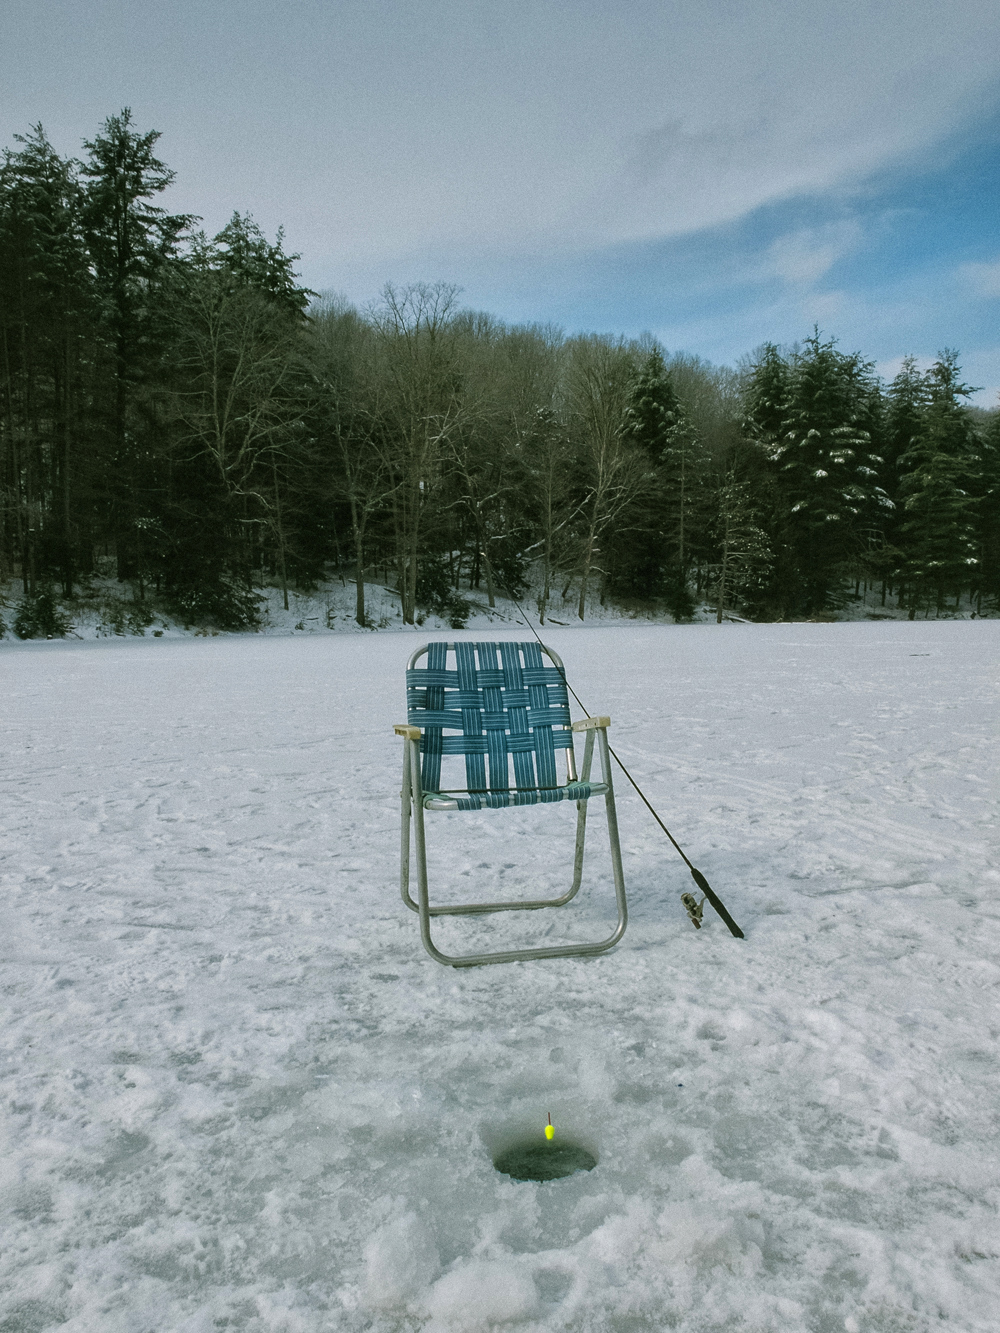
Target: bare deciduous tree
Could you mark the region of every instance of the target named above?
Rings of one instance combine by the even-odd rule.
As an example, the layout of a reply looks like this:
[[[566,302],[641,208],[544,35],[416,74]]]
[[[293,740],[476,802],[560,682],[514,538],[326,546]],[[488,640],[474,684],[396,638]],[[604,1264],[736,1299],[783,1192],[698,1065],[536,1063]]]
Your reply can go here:
[[[573,428],[579,445],[579,461],[584,489],[579,508],[580,540],[578,566],[580,581],[578,617],[584,620],[588,585],[601,536],[622,515],[637,494],[649,469],[644,458],[626,433],[626,413],[635,367],[628,346],[623,342],[592,336],[576,339],[570,346],[571,359],[568,377],[569,403]]]
[[[404,622],[414,624],[421,540],[427,516],[438,483],[443,446],[464,422],[459,352],[454,320],[458,289],[442,282],[433,285],[415,284],[399,290],[387,284],[380,303],[369,314],[374,332],[377,386],[373,406],[376,423],[373,433],[391,483],[388,495],[395,535],[398,583]]]

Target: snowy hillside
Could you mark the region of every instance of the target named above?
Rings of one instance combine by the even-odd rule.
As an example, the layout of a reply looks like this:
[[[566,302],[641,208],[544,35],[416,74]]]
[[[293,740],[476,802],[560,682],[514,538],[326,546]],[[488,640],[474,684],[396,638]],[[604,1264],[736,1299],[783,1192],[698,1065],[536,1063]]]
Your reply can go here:
[[[405,633],[93,639],[0,644],[4,700],[0,882],[3,902],[0,1328],[5,1333],[362,1333],[572,1330],[581,1332],[900,1333],[996,1329],[1000,1295],[998,730],[997,621],[545,629],[589,709],[613,715],[612,742],[747,934],[735,941],[712,913],[695,933],[678,902],[691,879],[636,797],[619,781],[619,811],[632,918],[622,944],[608,956],[456,971],[432,963],[398,894],[399,745],[404,661],[430,628]],[[428,817],[431,863],[443,897],[554,892],[569,883],[573,810],[550,807]],[[596,855],[579,901],[559,911],[439,923],[444,948],[595,936],[612,915],[609,871],[594,819]],[[516,1183],[492,1169],[492,1153],[547,1117],[598,1157],[595,1170],[544,1184]]]
[[[405,630],[397,591],[387,585],[370,582],[365,585],[366,627],[357,623],[355,585],[346,579],[332,578],[308,593],[289,590],[287,609],[281,590],[269,586],[256,589],[254,595],[260,618],[258,629],[238,632],[282,635],[366,634],[374,631]],[[80,640],[138,637],[218,637],[222,632],[211,622],[184,624],[161,609],[135,602],[125,586],[111,576],[92,579],[73,601],[55,598],[55,607],[68,626],[67,637]],[[520,604],[498,593],[491,608],[484,592],[463,588],[462,597],[468,608],[465,628],[478,634],[498,628],[518,638],[525,632],[521,607],[538,619],[538,587],[522,595]],[[670,613],[652,603],[627,605],[609,601],[603,606],[597,593],[587,599],[585,625],[674,624]],[[884,603],[877,590],[867,588],[857,597],[851,597],[848,586],[842,608],[815,618],[821,621],[908,619],[908,614],[891,595]],[[19,581],[0,587],[0,637],[16,638],[14,625],[24,592]],[[576,589],[571,589],[565,598],[555,593],[548,604],[548,623],[557,627],[579,627]],[[447,618],[421,609],[415,630],[433,636],[453,632]],[[934,615],[941,619],[967,619],[975,615],[977,603],[966,597],[958,608],[952,606]],[[703,601],[696,607],[691,623],[716,623],[716,607]],[[744,617],[728,608],[726,618],[741,623]],[[31,637],[47,638],[41,630]]]

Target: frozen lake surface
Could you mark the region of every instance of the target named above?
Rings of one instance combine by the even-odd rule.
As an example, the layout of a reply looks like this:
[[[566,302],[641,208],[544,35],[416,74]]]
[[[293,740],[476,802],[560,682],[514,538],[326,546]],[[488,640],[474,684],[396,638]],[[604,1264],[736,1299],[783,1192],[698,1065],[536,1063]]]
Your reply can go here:
[[[402,668],[424,633],[2,644],[4,759],[2,770],[2,1085],[0,1321],[1,1333],[278,1333],[524,1330],[912,1333],[996,1329],[1000,1304],[1000,874],[997,863],[999,621],[545,629],[589,709],[613,715],[612,742],[748,936],[736,941],[710,909],[695,933],[678,902],[692,881],[626,783],[617,788],[631,916],[624,942],[608,956],[456,971],[430,961],[397,889]],[[569,882],[574,810],[551,806],[428,818],[431,864],[443,897],[558,892]],[[597,936],[613,917],[609,870],[594,817],[594,859],[579,900],[560,911],[439,923],[448,950]],[[492,1169],[491,1154],[547,1117],[598,1157],[596,1169],[546,1184],[516,1183]]]

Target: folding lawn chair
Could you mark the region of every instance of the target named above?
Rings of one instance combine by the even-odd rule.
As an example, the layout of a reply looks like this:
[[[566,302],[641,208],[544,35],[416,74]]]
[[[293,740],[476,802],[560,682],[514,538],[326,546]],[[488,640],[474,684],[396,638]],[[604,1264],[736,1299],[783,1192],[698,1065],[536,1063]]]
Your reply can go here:
[[[627,907],[607,736],[610,717],[591,717],[571,724],[563,661],[550,649],[534,642],[436,643],[423,646],[412,655],[406,672],[408,724],[393,728],[403,739],[401,894],[406,905],[419,914],[423,944],[432,957],[445,965],[462,966],[551,957],[598,954],[616,945],[627,927]],[[429,897],[423,812],[482,810],[565,801],[576,801],[578,814],[573,882],[561,898],[431,906]],[[582,880],[588,798],[604,795],[619,921],[610,936],[600,941],[451,956],[438,951],[431,938],[431,917],[563,906],[577,894]],[[442,786],[442,759],[465,756],[465,787]],[[418,902],[408,892],[412,820],[415,836]],[[586,732],[581,776],[577,776],[573,733]],[[602,781],[590,779],[596,736],[600,752]],[[566,752],[566,782],[559,784],[555,755],[560,748]],[[454,667],[448,668],[448,653],[454,654]],[[543,664],[543,651],[553,665]],[[426,666],[416,665],[426,655]]]

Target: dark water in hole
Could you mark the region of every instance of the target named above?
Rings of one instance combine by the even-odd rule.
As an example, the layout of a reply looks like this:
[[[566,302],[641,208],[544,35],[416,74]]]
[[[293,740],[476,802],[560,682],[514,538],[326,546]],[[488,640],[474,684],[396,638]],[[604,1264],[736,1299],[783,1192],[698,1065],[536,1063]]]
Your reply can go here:
[[[494,1160],[494,1169],[518,1181],[546,1181],[566,1177],[579,1170],[592,1170],[597,1163],[597,1159],[589,1151],[571,1142],[532,1137],[516,1144],[499,1154]]]

